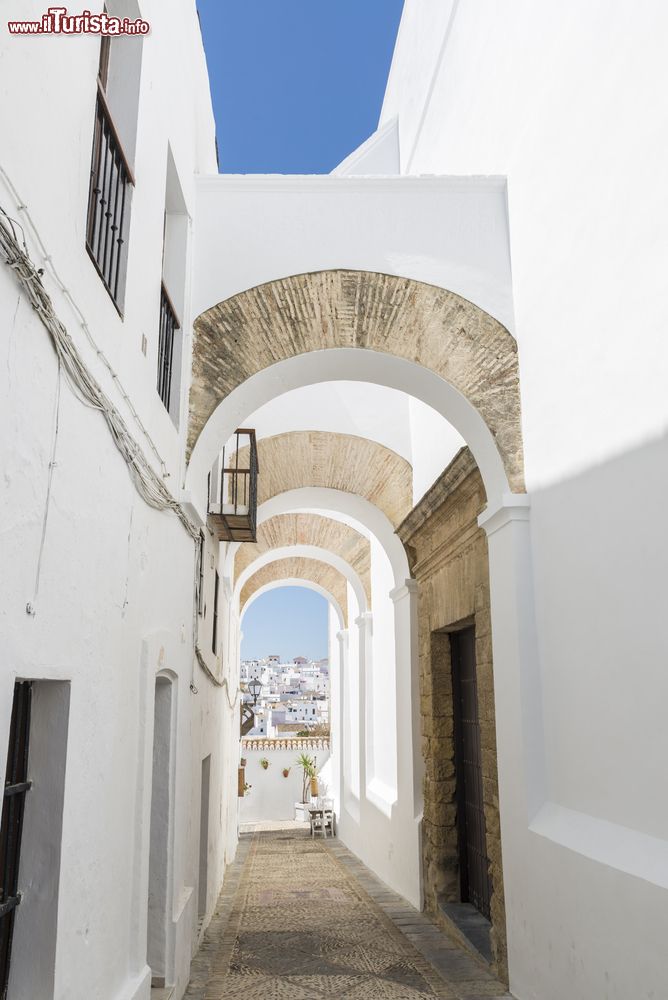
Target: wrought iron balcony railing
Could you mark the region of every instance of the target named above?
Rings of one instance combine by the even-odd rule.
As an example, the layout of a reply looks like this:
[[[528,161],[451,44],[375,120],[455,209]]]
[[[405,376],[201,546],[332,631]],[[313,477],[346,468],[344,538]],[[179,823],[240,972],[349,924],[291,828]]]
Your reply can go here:
[[[121,313],[125,273],[126,248],[131,192],[134,179],[106,101],[102,86],[98,84],[96,111],[89,195],[86,240],[87,250],[98,272],[117,308]]]
[[[224,448],[209,476],[208,523],[220,541],[256,542],[258,458],[255,430],[240,427],[235,432],[228,453],[229,457],[226,465],[226,453]]]

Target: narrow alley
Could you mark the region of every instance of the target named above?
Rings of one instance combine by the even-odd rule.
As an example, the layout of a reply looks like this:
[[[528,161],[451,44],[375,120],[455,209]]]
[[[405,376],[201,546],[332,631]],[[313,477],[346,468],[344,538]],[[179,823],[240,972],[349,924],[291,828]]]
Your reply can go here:
[[[668,398],[668,3],[466,0],[244,0],[97,0],[81,15],[34,0],[1,0],[0,32],[0,770],[5,777],[0,825],[0,1000],[668,1000],[667,594]]]
[[[432,997],[450,1000],[500,1000],[511,997],[481,962],[461,948],[428,919],[387,888],[336,839],[312,839],[306,830],[285,829],[241,835],[236,861],[228,871],[217,908],[192,969],[192,978],[185,1000],[313,1000],[341,998],[348,1000],[427,1000]]]

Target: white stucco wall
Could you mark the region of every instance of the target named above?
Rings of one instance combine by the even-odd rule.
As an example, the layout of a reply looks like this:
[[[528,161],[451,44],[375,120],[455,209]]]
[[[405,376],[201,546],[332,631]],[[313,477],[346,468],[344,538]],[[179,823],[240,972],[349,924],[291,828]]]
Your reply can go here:
[[[407,0],[381,121],[400,116],[402,172],[414,174],[497,174],[507,177],[516,333],[520,349],[527,485],[532,490],[645,442],[665,430],[666,415],[665,382],[668,354],[663,328],[668,296],[662,277],[668,255],[668,238],[662,222],[668,197],[662,180],[668,166],[668,145],[662,137],[668,114],[660,83],[665,77],[663,54],[668,34],[668,10],[659,2],[583,5],[574,0],[559,5],[520,3],[509,8],[489,0],[480,3]]]
[[[666,988],[657,935],[667,931],[664,868],[668,854],[668,808],[659,794],[668,744],[662,710],[668,697],[666,636],[661,628],[666,556],[659,506],[668,486],[666,288],[663,277],[668,259],[666,168],[665,46],[668,39],[668,14],[664,4],[509,4],[407,0],[380,122],[399,118],[402,173],[497,173],[507,177],[509,232],[522,399],[526,478],[531,495],[531,525],[542,724],[534,756],[544,757],[545,767],[530,815],[507,833],[504,860],[510,943],[511,985],[519,998],[658,997]],[[638,870],[638,858],[662,858]]]
[[[376,538],[370,539],[371,557],[371,583],[373,598],[373,620],[371,646],[372,656],[366,678],[367,697],[366,706],[367,794],[386,803],[388,808],[395,800],[397,792],[397,727],[396,682],[396,658],[394,636],[394,608],[390,595],[393,585],[391,565]]]
[[[392,450],[411,462],[411,440],[409,418],[409,398],[405,393],[370,383],[346,382],[340,381],[309,385],[279,395],[249,415],[248,420],[255,429],[258,439],[295,430],[320,430],[367,437]],[[435,419],[444,423],[438,414],[434,414]]]
[[[315,758],[318,772],[324,771],[319,781],[319,794],[328,798],[333,791],[330,769],[326,766],[330,758],[329,748],[281,749],[246,749],[242,743],[241,754],[247,761],[244,780],[253,787],[240,801],[239,824],[295,819],[295,804],[302,801],[302,771],[296,763],[301,751]],[[271,763],[266,770],[259,763],[264,756]],[[289,768],[290,772],[287,778],[282,775],[283,768]]]
[[[465,442],[460,433],[447,421],[443,419],[438,423],[434,418],[434,411],[417,397],[409,397],[409,412],[411,443],[411,462],[413,470],[413,501],[416,505],[439,476]]]
[[[363,143],[344,159],[330,174],[337,176],[350,175],[363,176],[391,176],[400,174],[399,127],[398,118],[389,121],[375,132]]]
[[[434,177],[430,178],[331,176],[223,176],[198,178],[193,291],[193,317],[236,293],[274,279],[313,271],[343,268],[388,273],[443,286],[476,303],[512,330],[513,318],[505,182],[495,177]]]
[[[53,1000],[148,1000],[150,985],[146,946],[153,706],[156,672],[166,670],[174,680],[175,742],[167,939],[169,977],[178,1000],[186,986],[196,935],[201,760],[211,753],[212,796],[220,804],[223,784],[237,777],[221,765],[222,737],[238,717],[198,668],[193,679],[192,620],[195,546],[175,517],[149,509],[138,496],[101,416],[80,404],[64,381],[61,387],[56,461],[37,598],[35,580],[53,435],[57,366],[47,335],[4,265],[0,270],[0,323],[6,332],[0,348],[0,448],[3,472],[3,526],[0,562],[14,571],[0,575],[0,628],[6,653],[0,677],[0,765],[4,767],[13,683],[16,676],[68,682],[70,692],[62,831],[41,824],[41,847],[60,857],[55,970],[44,970],[42,984],[53,977]],[[160,451],[172,490],[177,490],[183,443],[155,390],[165,181],[169,144],[190,215],[195,173],[215,170],[212,111],[195,7],[170,2],[168,19],[163,4],[146,0],[141,12],[155,27],[144,40],[135,155],[127,288],[122,321],[88,258],[84,244],[99,44],[94,36],[17,38],[0,31],[0,60],[6,93],[0,107],[0,164],[18,188],[57,270],[85,316],[98,346],[105,352]],[[41,257],[21,209],[0,178],[0,205],[23,223],[35,265],[46,267],[44,284],[83,357],[160,471],[118,390],[84,336],[78,320]],[[234,855],[236,807],[231,837],[229,814],[218,807],[211,809],[207,915],[211,914],[226,862]],[[31,869],[31,833],[25,829],[26,915],[30,890],[44,890]],[[17,914],[13,975],[19,976],[21,956],[29,960]],[[16,16],[40,18],[44,6],[28,0]],[[189,331],[186,327],[183,365],[189,366]],[[28,601],[35,603],[35,616],[25,614]],[[174,74],[174,66],[185,65],[190,72]],[[142,333],[147,339],[147,357],[141,351]]]

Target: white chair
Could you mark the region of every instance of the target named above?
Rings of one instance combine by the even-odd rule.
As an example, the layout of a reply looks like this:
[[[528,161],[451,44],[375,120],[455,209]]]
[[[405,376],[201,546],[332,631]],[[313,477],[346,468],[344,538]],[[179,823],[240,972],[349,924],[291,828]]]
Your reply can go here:
[[[323,799],[322,805],[323,811],[322,815],[323,825],[323,830],[325,837],[328,829],[334,837],[336,833],[335,824],[334,804],[332,799]]]
[[[326,838],[326,834],[324,826],[324,812],[315,807],[311,807],[309,815],[310,815],[310,821],[311,837],[313,838],[316,832],[322,832]]]
[[[335,835],[335,818],[333,806],[333,800],[318,797],[317,802],[311,805],[309,813],[310,819],[311,836],[314,837],[316,832],[321,832],[326,839],[327,836],[328,829],[333,837]]]

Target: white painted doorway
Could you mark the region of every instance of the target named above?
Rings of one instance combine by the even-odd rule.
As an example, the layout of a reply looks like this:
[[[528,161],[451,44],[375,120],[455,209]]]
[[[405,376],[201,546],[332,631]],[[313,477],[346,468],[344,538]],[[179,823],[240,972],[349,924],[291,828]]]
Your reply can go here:
[[[200,822],[199,867],[198,898],[198,917],[200,922],[205,918],[207,906],[208,880],[209,816],[210,785],[211,755],[209,755],[202,760],[201,775],[201,799]]]
[[[147,960],[152,972],[152,984],[157,987],[166,985],[168,963],[169,889],[170,877],[169,854],[172,801],[173,686],[169,677],[159,675],[156,679],[155,694],[150,838],[147,951]]]

